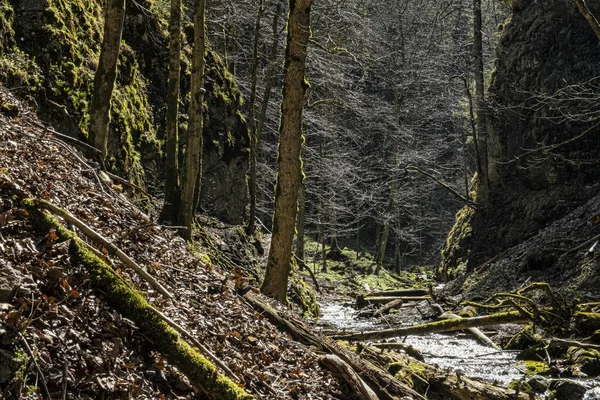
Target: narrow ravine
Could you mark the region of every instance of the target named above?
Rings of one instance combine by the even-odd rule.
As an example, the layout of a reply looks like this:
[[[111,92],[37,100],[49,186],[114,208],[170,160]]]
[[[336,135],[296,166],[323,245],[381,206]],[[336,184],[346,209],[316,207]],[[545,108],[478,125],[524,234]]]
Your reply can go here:
[[[506,387],[515,380],[529,380],[533,376],[526,374],[525,364],[517,359],[517,352],[507,351],[498,351],[481,344],[475,339],[466,335],[454,333],[455,334],[432,334],[394,338],[390,341],[402,341],[413,346],[421,352],[426,362],[473,378],[477,378]],[[321,305],[321,317],[317,325],[325,331],[330,330],[341,331],[364,331],[390,328],[392,324],[387,324],[378,319],[359,317],[353,303],[337,301]],[[575,381],[586,383],[588,389],[582,398],[586,400],[600,399],[600,381],[582,378]],[[394,317],[394,326],[403,325],[411,325],[415,323],[415,313],[408,309],[403,309]],[[399,322],[398,316],[405,312],[405,318],[401,317]],[[542,398],[548,398],[549,393],[544,393]],[[427,307],[426,301],[421,306]]]

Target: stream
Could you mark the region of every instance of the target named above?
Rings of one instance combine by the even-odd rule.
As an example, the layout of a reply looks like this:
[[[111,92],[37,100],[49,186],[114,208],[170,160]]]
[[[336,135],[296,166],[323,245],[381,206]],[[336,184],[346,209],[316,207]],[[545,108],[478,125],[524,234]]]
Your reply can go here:
[[[524,377],[525,365],[516,359],[517,352],[497,351],[481,344],[475,339],[467,335],[447,334],[429,334],[396,338],[397,341],[403,341],[421,351],[427,363],[436,365],[443,369],[448,369],[470,377],[478,378],[504,386],[517,379],[528,379],[532,376]],[[392,324],[378,319],[358,317],[353,303],[333,302],[321,306],[321,317],[317,325],[323,329],[355,331],[364,331],[390,328]],[[398,314],[406,314],[398,325],[397,318],[392,326],[411,325],[422,322],[419,314],[408,308],[402,308]],[[600,381],[587,381],[588,390],[583,397],[584,400],[600,399]],[[422,307],[427,307],[425,302]]]

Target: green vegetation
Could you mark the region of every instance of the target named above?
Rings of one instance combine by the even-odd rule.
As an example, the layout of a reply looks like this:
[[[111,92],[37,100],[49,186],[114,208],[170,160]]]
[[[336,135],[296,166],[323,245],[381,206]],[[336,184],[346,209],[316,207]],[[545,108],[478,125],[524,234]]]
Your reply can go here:
[[[462,274],[467,273],[467,262],[469,254],[468,246],[468,242],[472,233],[471,221],[476,211],[471,206],[465,206],[456,213],[455,223],[447,237],[446,244],[442,252],[442,261],[439,272],[440,277],[445,280],[451,280]]]
[[[316,271],[317,277],[328,282],[338,294],[354,296],[359,293],[378,290],[389,290],[402,288],[427,287],[434,283],[432,271],[424,267],[416,267],[408,271],[403,271],[399,274],[383,269],[378,276],[374,274],[375,262],[373,255],[367,252],[358,252],[346,248],[340,249],[340,253],[331,254],[327,259],[327,272],[321,271],[322,263],[320,245],[316,242],[308,240],[305,247],[309,267]]]

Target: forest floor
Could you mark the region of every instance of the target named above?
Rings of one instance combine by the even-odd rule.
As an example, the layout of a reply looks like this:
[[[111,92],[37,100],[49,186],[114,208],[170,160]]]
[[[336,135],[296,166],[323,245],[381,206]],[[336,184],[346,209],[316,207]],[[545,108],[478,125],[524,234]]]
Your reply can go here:
[[[293,340],[252,309],[233,288],[234,274],[212,261],[209,248],[189,246],[170,229],[153,224],[139,209],[123,196],[119,186],[99,179],[95,169],[71,146],[59,140],[23,106],[19,113],[9,118],[0,114],[0,296],[0,397],[18,399],[47,397],[79,399],[94,398],[204,398],[203,394],[156,350],[143,331],[106,302],[104,294],[91,287],[89,271],[70,257],[65,243],[53,243],[53,231],[41,236],[34,230],[28,214],[19,203],[23,195],[45,200],[67,210],[109,240],[146,269],[168,290],[176,295],[175,299],[166,299],[117,259],[108,256],[105,248],[98,248],[119,275],[137,287],[154,307],[182,326],[215,355],[239,378],[238,385],[261,399],[353,399],[346,385],[320,364],[321,355],[310,348]],[[4,98],[3,102],[18,104],[18,100]]]

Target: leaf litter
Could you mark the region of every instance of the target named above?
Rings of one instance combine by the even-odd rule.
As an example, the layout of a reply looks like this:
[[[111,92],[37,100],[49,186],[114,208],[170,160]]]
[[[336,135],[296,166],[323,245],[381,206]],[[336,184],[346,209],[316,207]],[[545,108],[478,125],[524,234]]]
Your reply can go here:
[[[176,297],[168,301],[103,248],[96,248],[119,274],[139,288],[156,308],[185,329],[229,367],[242,380],[237,383],[259,399],[351,399],[352,395],[345,384],[319,365],[319,354],[311,348],[292,340],[244,302],[235,292],[234,283],[239,281],[239,270],[226,271],[195,256],[184,241],[171,230],[154,224],[120,192],[98,178],[96,168],[71,146],[59,140],[25,108],[17,118],[0,117],[0,307],[0,353],[14,362],[19,371],[10,381],[0,382],[1,398],[37,399],[47,397],[41,381],[45,383],[51,398],[62,399],[130,398],[137,399],[200,399],[204,396],[190,381],[156,351],[133,322],[123,317],[105,302],[102,294],[91,289],[87,272],[82,265],[71,262],[67,243],[58,243],[56,233],[51,231],[42,237],[35,234],[26,211],[20,208],[20,197],[27,196],[47,200],[69,211],[112,242],[146,269]],[[39,371],[24,350],[25,342],[30,347],[39,367]]]

